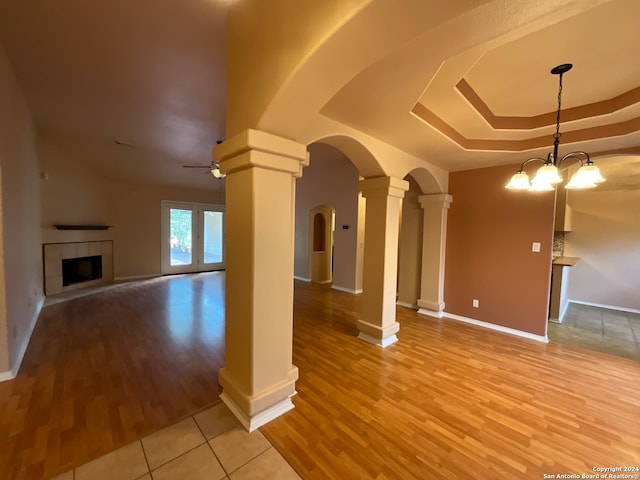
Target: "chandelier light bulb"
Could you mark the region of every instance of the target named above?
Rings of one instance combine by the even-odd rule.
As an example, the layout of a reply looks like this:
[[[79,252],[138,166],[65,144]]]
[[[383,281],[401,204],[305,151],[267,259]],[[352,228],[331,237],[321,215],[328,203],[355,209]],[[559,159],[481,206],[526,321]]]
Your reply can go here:
[[[504,187],[508,189],[521,190],[528,190],[531,186],[528,175],[524,171],[520,171],[513,175],[509,183]]]
[[[555,165],[551,164],[545,164],[538,170],[533,182],[542,182],[546,183],[555,184],[562,182],[563,178],[559,174],[558,169]]]
[[[540,192],[547,191],[554,191],[554,185],[548,181],[543,179],[538,179],[538,177],[534,178],[528,191]]]

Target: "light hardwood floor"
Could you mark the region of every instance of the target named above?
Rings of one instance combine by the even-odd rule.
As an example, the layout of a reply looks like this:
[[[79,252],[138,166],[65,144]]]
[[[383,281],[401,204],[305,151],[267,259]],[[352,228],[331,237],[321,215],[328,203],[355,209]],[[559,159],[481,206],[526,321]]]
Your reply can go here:
[[[368,479],[401,478],[543,478],[543,474],[591,473],[596,466],[640,466],[640,363],[559,344],[541,344],[451,321],[419,316],[411,310],[398,307],[399,342],[383,350],[356,339],[360,297],[297,281],[294,311],[294,362],[300,369],[295,409],[260,429],[302,478]],[[44,309],[17,379],[0,385],[0,479],[45,478],[65,471],[176,422],[218,399],[217,371],[223,361],[224,314],[223,273],[164,278],[120,287]]]
[[[0,384],[0,480],[49,478],[164,428],[218,400],[219,390],[216,373],[224,361],[224,273],[166,277],[125,285],[44,308],[38,321],[17,378]]]
[[[361,479],[543,478],[544,474],[594,474],[593,467],[621,466],[640,467],[640,362],[555,344],[543,344],[447,320],[424,317],[407,308],[398,308],[399,342],[383,350],[356,339],[356,322],[360,297],[335,292],[324,286],[296,283],[294,334],[294,363],[300,368],[295,410],[262,428],[265,435],[304,479]]]

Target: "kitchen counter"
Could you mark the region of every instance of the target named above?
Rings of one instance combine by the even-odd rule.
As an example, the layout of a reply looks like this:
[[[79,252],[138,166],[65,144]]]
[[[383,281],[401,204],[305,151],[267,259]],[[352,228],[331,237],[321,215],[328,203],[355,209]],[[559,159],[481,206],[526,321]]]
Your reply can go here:
[[[550,301],[549,320],[554,322],[561,323],[567,308],[568,302],[567,296],[568,270],[566,267],[571,267],[575,265],[580,258],[574,257],[561,256],[553,259],[552,266],[552,273],[551,284]]]
[[[579,257],[574,257],[560,256],[562,257],[558,257],[554,258],[552,263],[553,265],[570,266],[574,266],[579,259]]]

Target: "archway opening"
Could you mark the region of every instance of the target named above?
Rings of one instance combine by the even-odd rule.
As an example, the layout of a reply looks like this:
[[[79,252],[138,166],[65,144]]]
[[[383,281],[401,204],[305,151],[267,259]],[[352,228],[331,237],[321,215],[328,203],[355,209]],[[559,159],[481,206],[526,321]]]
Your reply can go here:
[[[334,226],[335,210],[331,207],[327,205],[318,205],[309,212],[309,264],[310,280],[317,283],[331,283],[333,278],[333,263]]]
[[[417,302],[420,296],[423,232],[423,211],[419,201],[422,192],[417,182],[410,174],[403,179],[409,182],[409,188],[403,200],[399,236],[398,261],[397,304],[406,307],[416,309],[418,308]]]
[[[360,174],[352,161],[342,152],[333,146],[321,143],[309,144],[310,161],[296,185],[295,238],[294,277],[300,280],[327,283],[331,283],[333,288],[351,293],[359,293],[362,289],[362,256],[364,228],[364,213],[363,200],[359,194],[358,185]]]

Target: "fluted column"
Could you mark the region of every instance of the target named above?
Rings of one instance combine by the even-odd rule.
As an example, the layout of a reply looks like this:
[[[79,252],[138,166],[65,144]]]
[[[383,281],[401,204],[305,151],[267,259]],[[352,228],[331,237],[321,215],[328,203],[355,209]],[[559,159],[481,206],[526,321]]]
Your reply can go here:
[[[366,201],[365,216],[362,316],[358,322],[359,338],[368,342],[384,347],[396,342],[399,325],[396,321],[396,298],[399,225],[402,199],[409,185],[406,181],[391,177],[378,177],[360,181],[360,189]]]
[[[294,392],[299,370],[292,363],[294,226],[295,180],[308,163],[306,146],[284,138],[256,130],[247,130],[224,142],[214,150],[214,157],[220,160],[221,171],[226,172],[226,332],[225,366],[219,371],[219,381],[223,388],[221,398],[247,430],[251,431],[294,407],[290,399]]]
[[[420,298],[417,303],[419,308],[418,313],[438,317],[442,317],[444,310],[444,278],[447,216],[449,207],[452,202],[452,196],[447,194],[436,194],[432,195],[423,195],[419,197],[424,212],[421,287]]]

